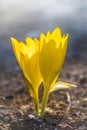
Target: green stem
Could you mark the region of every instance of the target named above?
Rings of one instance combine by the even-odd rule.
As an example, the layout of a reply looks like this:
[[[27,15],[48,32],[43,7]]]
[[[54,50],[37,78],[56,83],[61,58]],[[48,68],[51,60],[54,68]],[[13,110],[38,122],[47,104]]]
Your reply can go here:
[[[36,114],[38,117],[39,113],[39,107],[37,102],[35,100],[35,108]]]
[[[35,111],[37,116],[39,116],[39,101],[37,96],[34,100],[35,106]]]
[[[47,89],[45,90],[44,91],[42,102],[42,105],[41,110],[40,117],[44,117],[45,109],[48,99],[49,94],[48,93]],[[46,87],[46,86],[45,85],[45,87]]]

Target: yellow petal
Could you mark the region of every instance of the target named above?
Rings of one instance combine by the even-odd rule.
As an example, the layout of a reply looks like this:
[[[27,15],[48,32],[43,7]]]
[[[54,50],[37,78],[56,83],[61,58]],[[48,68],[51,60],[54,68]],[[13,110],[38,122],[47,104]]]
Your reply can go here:
[[[36,53],[31,57],[32,58],[28,57],[27,53],[26,55],[21,54],[21,66],[23,70],[23,72],[25,76],[30,82],[32,85],[32,86],[36,87],[33,89],[37,89],[37,86],[38,88],[41,82],[41,77],[39,67],[38,56],[37,58],[38,54]]]
[[[52,35],[57,36],[57,34],[60,38],[61,36],[61,32],[60,27],[59,29],[58,27],[54,29],[52,33]]]
[[[62,42],[62,48],[66,50],[67,48],[68,41],[69,35],[68,34],[64,36],[63,35]]]
[[[43,45],[43,43],[47,43],[47,39],[45,35],[42,33],[40,35],[40,51]]]
[[[46,36],[48,40],[51,36],[51,33],[48,31],[46,35]]]
[[[27,37],[26,40],[26,44],[29,48],[32,44],[34,44],[33,40],[29,37]]]
[[[56,60],[57,52],[56,45],[55,41],[51,40],[47,43],[45,41],[42,45],[42,47],[40,53],[40,68],[41,72],[44,82],[47,82],[45,81],[49,82],[50,85],[53,81],[56,75],[57,73],[58,75],[58,70],[56,69],[57,63],[56,65]]]
[[[61,37],[61,32],[60,28],[56,28],[52,33],[52,36],[54,40],[55,40],[57,45],[60,43]]]

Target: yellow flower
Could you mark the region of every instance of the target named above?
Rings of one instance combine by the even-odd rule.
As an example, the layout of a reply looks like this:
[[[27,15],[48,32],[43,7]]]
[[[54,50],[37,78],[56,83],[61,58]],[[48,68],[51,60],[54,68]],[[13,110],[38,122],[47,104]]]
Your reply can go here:
[[[49,86],[45,88],[49,90],[47,91],[49,91],[57,79],[60,73],[64,60],[66,52],[68,39],[68,34],[63,36],[61,36],[61,32],[59,28],[56,28],[52,33],[48,32],[47,32],[46,36],[43,34],[40,35],[40,51],[39,58],[40,66],[40,70],[42,75],[43,81],[46,87],[47,86]]]
[[[38,90],[42,80],[41,81],[41,76],[39,66],[39,60],[38,56],[39,52],[39,41],[36,39],[32,40],[31,38],[26,38],[26,44],[22,43],[23,42],[18,42],[16,39],[12,38],[11,37],[12,48],[13,46],[14,53],[19,64],[24,76],[24,79],[26,83],[28,89],[31,95],[34,99],[36,107],[37,110],[36,110],[38,114],[38,102],[39,104],[38,97]]]
[[[56,28],[52,33],[48,32],[47,32],[46,36],[43,34],[40,35],[40,44],[39,61],[41,74],[43,79],[44,89],[44,93],[42,102],[41,115],[43,118],[44,114],[44,110],[49,96],[50,92],[55,91],[53,90],[59,89],[60,85],[56,85],[56,89],[55,88],[55,83],[60,73],[64,60],[66,52],[68,39],[68,34],[63,36],[61,36],[61,32],[59,28]],[[67,88],[67,85],[63,86],[65,88]]]
[[[26,38],[26,44],[25,44],[22,42],[18,42],[16,39],[12,38],[11,39],[12,46],[17,60],[23,73],[23,75],[27,88],[31,95],[34,100],[35,104],[35,108],[36,112],[37,115],[43,117],[48,98],[50,93],[57,90],[61,90],[66,89],[73,88],[77,87],[75,85],[63,82],[60,82],[62,81],[56,83],[56,81],[60,73],[62,66],[63,65],[66,53],[68,40],[68,34],[67,34],[63,36],[62,37],[61,32],[59,28],[56,28],[52,33],[48,32],[47,33],[46,35],[42,34],[40,36],[40,41],[39,41],[36,39],[32,40],[31,38]],[[41,109],[40,114],[39,111],[39,92],[38,92],[40,85],[43,80],[44,90]]]

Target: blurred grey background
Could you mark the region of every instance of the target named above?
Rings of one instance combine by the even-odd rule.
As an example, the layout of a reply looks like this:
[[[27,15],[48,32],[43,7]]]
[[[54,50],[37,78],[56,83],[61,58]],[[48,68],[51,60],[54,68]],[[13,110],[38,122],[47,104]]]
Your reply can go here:
[[[54,28],[59,27],[61,28],[63,34],[69,33],[70,37],[69,39],[69,43],[67,57],[83,57],[83,58],[87,56],[87,0],[60,0],[62,1],[56,0],[9,0],[0,0],[0,68],[5,67],[5,68],[12,67],[16,63],[13,54],[10,42],[10,37],[14,37],[21,41],[24,41],[25,37],[29,36],[30,37],[36,37],[38,38],[40,33],[46,33],[47,30],[52,31]]]

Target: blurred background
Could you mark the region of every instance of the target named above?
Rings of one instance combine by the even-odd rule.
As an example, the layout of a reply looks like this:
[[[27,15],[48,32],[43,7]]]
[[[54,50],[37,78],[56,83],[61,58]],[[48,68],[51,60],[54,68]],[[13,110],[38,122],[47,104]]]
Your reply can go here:
[[[67,57],[72,58],[79,58],[81,57],[86,59],[87,53],[87,0],[60,0],[62,1],[56,0],[42,0],[44,1],[36,0],[0,0],[0,68],[4,67],[5,68],[12,68],[15,64],[16,62],[14,56],[13,58],[13,54],[10,42],[10,37],[14,37],[21,41],[24,41],[25,37],[29,36],[30,37],[36,37],[38,38],[40,33],[46,33],[48,30],[51,31],[55,28],[58,27],[62,28],[61,29],[63,34],[69,33],[68,34],[70,35],[69,42]]]

